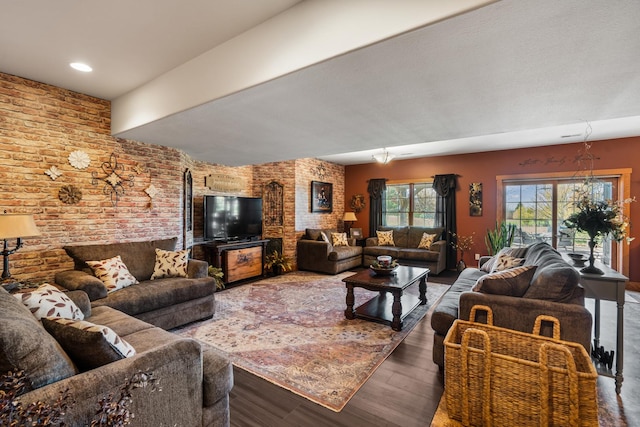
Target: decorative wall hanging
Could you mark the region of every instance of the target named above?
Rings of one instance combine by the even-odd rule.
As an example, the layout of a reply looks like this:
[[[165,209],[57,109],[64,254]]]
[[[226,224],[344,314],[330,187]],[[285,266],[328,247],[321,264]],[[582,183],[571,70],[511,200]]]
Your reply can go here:
[[[366,205],[365,200],[365,198],[363,194],[357,194],[352,196],[350,204],[351,209],[356,213],[358,213],[364,209]]]
[[[82,198],[82,191],[75,186],[71,185],[65,185],[60,188],[58,195],[58,197],[64,204],[75,204],[79,203]]]
[[[69,163],[76,169],[84,169],[88,167],[90,163],[90,158],[86,152],[80,150],[76,150],[69,154],[68,159]]]
[[[138,175],[142,174],[142,173],[146,172],[146,167],[143,165],[139,163],[135,163],[137,164],[133,167],[133,171]]]
[[[264,226],[284,226],[284,186],[276,181],[272,181],[264,187],[263,196],[263,210]]]
[[[238,192],[244,190],[246,185],[246,180],[242,177],[224,174],[211,174],[205,177],[205,186],[213,191],[226,192]]]
[[[469,186],[470,195],[469,196],[469,200],[470,216],[482,216],[482,183],[471,183]]]
[[[193,219],[194,215],[193,194],[193,180],[191,171],[187,169],[184,174],[184,209],[183,214],[184,220],[183,243],[183,249],[187,249],[193,246]]]
[[[325,169],[324,165],[320,164],[314,171],[313,169],[313,174],[322,180],[324,179],[327,173],[326,169]]]
[[[98,176],[98,172],[94,171],[92,173],[92,185],[98,185],[99,181],[104,181],[103,193],[110,196],[112,206],[116,207],[120,196],[125,194],[124,184],[134,187],[134,176],[123,177],[124,167],[118,163],[116,155],[112,153],[109,162],[102,162],[101,169],[106,176],[99,178]]]
[[[58,177],[62,176],[62,172],[55,166],[51,166],[51,167],[43,172],[47,175],[53,180],[55,181]]]
[[[332,213],[332,184],[323,182],[311,181],[311,212]]]
[[[151,210],[152,208],[153,210],[153,201],[154,197],[159,193],[158,189],[152,184],[151,184],[143,191],[149,196],[150,200],[149,206]]]

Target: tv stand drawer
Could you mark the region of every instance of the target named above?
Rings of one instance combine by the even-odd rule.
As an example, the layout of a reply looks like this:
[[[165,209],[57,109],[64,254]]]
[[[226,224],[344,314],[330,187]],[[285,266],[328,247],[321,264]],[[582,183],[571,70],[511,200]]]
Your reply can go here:
[[[263,262],[262,258],[263,250],[261,246],[247,248],[226,250],[223,254],[224,272],[224,282],[228,283],[257,276],[262,275],[263,271]]]

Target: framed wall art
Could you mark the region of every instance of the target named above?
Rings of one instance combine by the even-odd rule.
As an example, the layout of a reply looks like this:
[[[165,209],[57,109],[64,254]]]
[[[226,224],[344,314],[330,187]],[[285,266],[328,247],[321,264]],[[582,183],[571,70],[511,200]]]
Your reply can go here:
[[[469,186],[470,195],[469,198],[470,216],[482,216],[482,183],[471,183]]]
[[[315,181],[311,181],[311,212],[330,213],[332,212],[332,189],[333,185],[331,183],[327,183]]]

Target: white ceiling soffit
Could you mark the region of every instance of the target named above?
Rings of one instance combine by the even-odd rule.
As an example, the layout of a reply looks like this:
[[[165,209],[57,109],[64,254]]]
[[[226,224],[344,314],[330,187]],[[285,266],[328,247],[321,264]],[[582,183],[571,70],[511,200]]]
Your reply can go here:
[[[264,27],[270,30],[256,62],[244,49],[228,62],[234,66],[213,73],[210,85],[224,97],[119,133],[120,136],[182,149],[200,160],[231,165],[264,163],[313,156],[345,164],[371,162],[371,150],[402,146],[400,154],[413,153],[414,157],[433,155],[428,148],[437,148],[437,155],[581,141],[586,120],[592,123],[595,133],[605,138],[613,137],[598,131],[600,121],[620,120],[628,128],[615,130],[621,136],[637,135],[640,114],[640,1],[603,2],[598,0],[504,0],[328,60],[236,93],[222,93],[241,88],[242,82],[259,83],[287,70],[278,66],[281,60],[288,65],[307,48],[306,34],[313,35],[315,52],[326,26],[347,39],[340,27],[352,28],[357,16],[350,18],[351,26],[341,22],[351,14],[362,15],[364,8],[350,10],[325,23],[334,14],[325,16],[314,11],[324,9],[317,2],[304,2],[225,45],[244,42]],[[114,102],[114,118],[128,110],[117,122],[141,123],[136,116],[148,111],[133,93]],[[148,96],[147,106],[162,103],[153,97],[174,87],[181,92],[171,72],[140,90]],[[199,63],[214,61],[213,51],[175,70],[186,81]],[[302,66],[333,53],[335,46],[316,55],[306,55],[296,66]],[[204,82],[196,79],[197,85],[186,85],[186,92],[205,92]],[[278,34],[279,22],[287,21],[284,27],[297,29],[297,36],[284,31]],[[234,85],[218,85],[220,73],[225,81],[238,77]],[[310,12],[325,19],[319,20],[294,16]],[[572,141],[560,137],[567,134],[581,134]],[[260,61],[272,61],[273,66],[260,66]],[[537,132],[548,128],[559,133]],[[162,94],[172,99],[180,94]]]

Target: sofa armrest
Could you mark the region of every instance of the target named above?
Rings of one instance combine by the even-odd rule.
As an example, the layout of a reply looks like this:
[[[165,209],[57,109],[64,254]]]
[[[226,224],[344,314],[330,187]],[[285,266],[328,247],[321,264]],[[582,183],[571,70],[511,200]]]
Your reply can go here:
[[[55,274],[55,283],[71,291],[76,290],[80,290],[85,291],[91,301],[107,297],[107,288],[101,280],[83,271],[77,270],[66,270]]]
[[[432,274],[438,274],[447,268],[447,244],[446,240],[439,240],[431,244],[429,251],[430,250],[438,253],[438,259],[434,271],[432,271]]]
[[[52,403],[59,397],[60,393],[68,389],[74,402],[65,411],[65,425],[86,425],[96,412],[100,400],[111,394],[117,399],[126,380],[139,371],[150,373],[159,381],[160,390],[138,389],[133,390],[133,401],[130,408],[137,420],[144,420],[145,425],[200,425],[202,419],[203,393],[201,348],[199,343],[190,339],[179,339],[138,354],[56,382],[21,395],[18,400],[27,403],[40,401]]]
[[[189,259],[187,267],[187,274],[189,278],[203,278],[208,277],[208,264],[206,261],[194,259]]]
[[[560,331],[561,339],[567,341],[581,343],[589,354],[590,350],[592,323],[591,313],[583,306],[578,304],[571,304],[526,298],[487,294],[476,292],[464,292],[460,294],[459,313],[459,318],[463,320],[469,320],[471,308],[475,305],[487,305],[493,310],[494,325],[527,333],[531,333],[537,316],[541,314],[549,315],[558,319],[560,323]],[[541,333],[545,336],[552,336],[549,325],[543,325]],[[484,323],[486,319],[483,313],[478,320]]]

